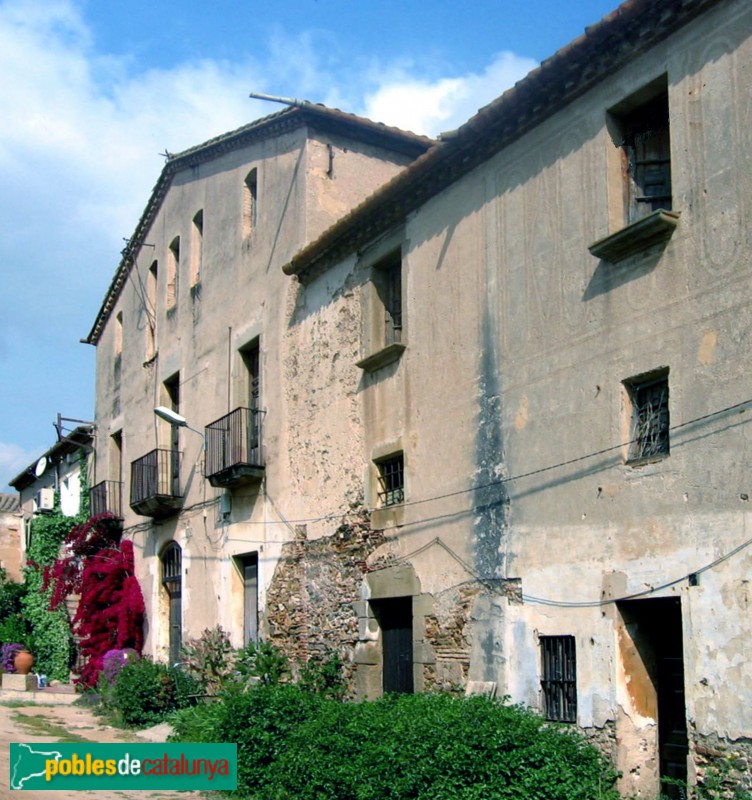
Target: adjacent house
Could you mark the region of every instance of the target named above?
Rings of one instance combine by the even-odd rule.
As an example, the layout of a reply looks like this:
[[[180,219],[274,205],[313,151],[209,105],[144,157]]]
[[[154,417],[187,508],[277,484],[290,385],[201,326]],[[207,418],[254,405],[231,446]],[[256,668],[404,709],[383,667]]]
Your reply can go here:
[[[23,521],[23,535],[20,540],[19,560],[22,565],[28,542],[30,520],[36,514],[52,513],[55,508],[55,496],[58,495],[60,514],[70,517],[78,515],[82,507],[82,492],[83,485],[82,476],[87,471],[89,455],[93,451],[94,427],[90,424],[81,424],[66,432],[58,422],[58,439],[47,451],[10,481],[9,485],[18,491],[20,511]]]
[[[0,494],[0,566],[5,572],[7,579],[17,582],[21,582],[21,557],[22,549],[21,545],[23,530],[23,518],[18,497],[14,494]]]
[[[456,130],[434,143],[317,106],[297,106],[168,160],[87,341],[97,345],[97,480],[124,487],[123,522],[139,553],[139,575],[147,598],[150,653],[177,660],[180,638],[220,622],[239,644],[262,635],[302,661],[336,648],[347,662],[350,686],[357,696],[483,685],[556,721],[577,724],[619,765],[624,793],[654,798],[662,775],[697,782],[713,762],[727,764],[748,782],[752,760],[752,667],[746,655],[752,547],[746,456],[752,384],[745,366],[752,326],[745,290],[751,280],[752,8],[745,0],[629,0]]]

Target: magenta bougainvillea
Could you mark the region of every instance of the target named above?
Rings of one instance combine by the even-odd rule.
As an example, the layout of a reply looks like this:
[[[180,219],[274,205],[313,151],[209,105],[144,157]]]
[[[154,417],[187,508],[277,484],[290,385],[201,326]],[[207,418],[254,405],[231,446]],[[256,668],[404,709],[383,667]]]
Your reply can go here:
[[[72,621],[73,633],[79,638],[79,648],[85,662],[78,681],[87,686],[96,685],[106,652],[115,649],[132,648],[140,654],[143,644],[144,603],[140,587],[134,573],[133,543],[128,540],[120,541],[120,524],[111,514],[103,514],[73,528],[67,537],[63,548],[66,555],[55,562],[51,569],[45,570],[45,588],[52,583],[53,589],[50,608],[54,609],[70,595],[77,593],[80,597],[77,611]]]

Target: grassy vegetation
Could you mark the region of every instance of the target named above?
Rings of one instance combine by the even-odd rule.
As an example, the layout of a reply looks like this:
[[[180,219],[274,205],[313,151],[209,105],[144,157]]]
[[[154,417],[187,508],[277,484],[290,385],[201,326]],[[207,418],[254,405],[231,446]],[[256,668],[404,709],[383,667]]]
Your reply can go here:
[[[43,716],[26,714],[22,712],[14,712],[12,715],[12,721],[23,728],[32,735],[50,737],[64,743],[89,743],[91,740],[80,735],[67,730],[63,726],[49,720]]]

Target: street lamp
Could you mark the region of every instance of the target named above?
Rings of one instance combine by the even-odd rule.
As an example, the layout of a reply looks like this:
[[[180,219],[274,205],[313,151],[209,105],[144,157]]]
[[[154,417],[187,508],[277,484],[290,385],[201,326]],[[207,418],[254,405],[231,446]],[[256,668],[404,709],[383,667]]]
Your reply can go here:
[[[204,441],[204,449],[206,449],[206,443],[204,433],[188,425],[187,421],[184,417],[173,410],[163,406],[157,406],[154,410],[155,415],[164,420],[174,427],[184,427],[201,436]]]

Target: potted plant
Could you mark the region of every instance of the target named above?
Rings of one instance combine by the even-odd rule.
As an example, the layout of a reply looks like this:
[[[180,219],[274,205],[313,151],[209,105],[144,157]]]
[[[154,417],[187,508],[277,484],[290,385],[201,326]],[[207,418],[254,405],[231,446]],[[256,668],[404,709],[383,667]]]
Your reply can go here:
[[[34,657],[24,643],[8,643],[3,645],[0,651],[0,658],[4,672],[8,673],[29,674],[34,664]]]

